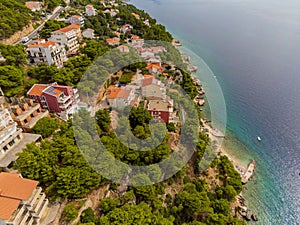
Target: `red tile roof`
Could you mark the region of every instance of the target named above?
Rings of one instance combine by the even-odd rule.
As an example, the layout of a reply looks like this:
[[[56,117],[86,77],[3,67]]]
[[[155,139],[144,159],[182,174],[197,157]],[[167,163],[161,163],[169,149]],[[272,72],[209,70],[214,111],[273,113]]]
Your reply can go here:
[[[29,47],[27,48],[32,48],[43,47],[47,48],[51,46],[55,46],[56,44],[56,43],[52,41],[48,41],[44,43],[31,44],[27,46]]]
[[[33,10],[33,9],[37,9],[41,7],[41,2],[31,1],[29,2],[25,2],[25,6],[30,9]]]
[[[23,178],[21,178],[19,174],[14,174],[2,172],[1,174],[0,172],[0,218],[6,220],[10,218],[13,213],[18,207],[21,201],[24,200],[28,200],[36,187],[37,187],[38,183],[38,181],[31,180]]]
[[[131,89],[127,90],[128,89],[121,89],[117,96],[117,98],[121,98],[126,99],[128,98],[131,92]]]
[[[110,86],[106,91],[108,95],[107,98],[109,99],[113,99],[117,98],[118,94],[121,90],[121,88],[113,86]]]
[[[106,39],[107,44],[108,43],[115,44],[120,42],[120,39],[118,38],[110,38]]]
[[[49,85],[45,84],[34,84],[31,88],[27,93],[27,95],[40,96],[41,96],[43,92]]]

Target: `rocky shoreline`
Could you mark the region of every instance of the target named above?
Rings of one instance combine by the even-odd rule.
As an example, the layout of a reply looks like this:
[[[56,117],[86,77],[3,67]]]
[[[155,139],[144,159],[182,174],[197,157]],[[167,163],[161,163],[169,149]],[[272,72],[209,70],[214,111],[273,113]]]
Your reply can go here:
[[[247,184],[249,180],[251,180],[254,174],[256,163],[253,159],[246,167],[236,160],[221,147],[223,139],[226,137],[222,132],[217,129],[212,127],[210,123],[207,119],[202,119],[201,121],[203,125],[202,130],[208,135],[212,142],[215,142],[219,144],[218,154],[227,156],[234,166],[237,172],[240,174],[243,185]],[[236,197],[236,204],[237,206],[235,210],[238,217],[247,221],[258,221],[258,218],[256,214],[252,213],[250,209],[248,209],[246,205],[246,201],[241,192]],[[198,94],[193,101],[200,107],[205,105],[205,91],[202,87],[201,81],[191,74],[192,79],[194,84],[198,90]],[[182,54],[182,61],[188,64],[188,69],[190,73],[197,71],[198,67],[190,65],[191,57]],[[174,47],[183,46],[179,40],[174,40],[173,43]],[[199,111],[202,111],[201,107]]]

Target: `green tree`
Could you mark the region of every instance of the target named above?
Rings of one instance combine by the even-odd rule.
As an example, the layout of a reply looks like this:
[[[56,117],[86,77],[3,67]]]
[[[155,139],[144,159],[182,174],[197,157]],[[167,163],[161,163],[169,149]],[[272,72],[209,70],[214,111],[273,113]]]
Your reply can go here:
[[[78,214],[78,210],[76,209],[75,204],[74,202],[70,202],[72,203],[68,203],[64,209],[64,217],[66,220],[71,222],[72,221],[77,218]]]
[[[45,118],[40,119],[33,128],[32,131],[32,132],[37,134],[41,134],[43,138],[49,137],[49,136],[53,134],[55,130],[59,127],[59,124],[57,120],[53,118],[49,118],[45,117]]]
[[[22,70],[17,68],[13,66],[0,66],[0,85],[6,96],[9,97],[19,94],[23,93],[24,89],[23,84],[24,81],[23,72]]]

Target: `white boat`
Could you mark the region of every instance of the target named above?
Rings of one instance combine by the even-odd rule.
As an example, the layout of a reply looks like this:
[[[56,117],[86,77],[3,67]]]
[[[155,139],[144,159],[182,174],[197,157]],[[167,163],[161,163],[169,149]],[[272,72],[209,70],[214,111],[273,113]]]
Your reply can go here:
[[[258,136],[257,139],[259,141],[261,141],[261,137]]]

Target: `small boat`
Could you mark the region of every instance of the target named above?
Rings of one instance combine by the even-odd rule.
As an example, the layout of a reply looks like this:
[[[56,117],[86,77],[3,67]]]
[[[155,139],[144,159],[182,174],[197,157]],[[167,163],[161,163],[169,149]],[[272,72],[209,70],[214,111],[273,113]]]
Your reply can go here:
[[[261,140],[261,137],[258,136],[257,139],[260,143]]]

